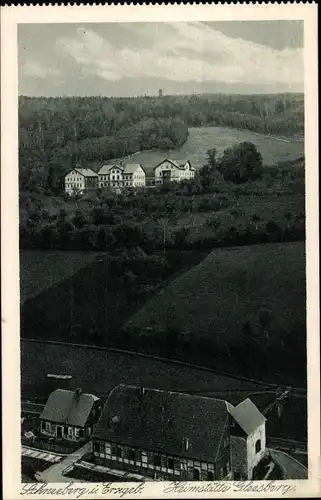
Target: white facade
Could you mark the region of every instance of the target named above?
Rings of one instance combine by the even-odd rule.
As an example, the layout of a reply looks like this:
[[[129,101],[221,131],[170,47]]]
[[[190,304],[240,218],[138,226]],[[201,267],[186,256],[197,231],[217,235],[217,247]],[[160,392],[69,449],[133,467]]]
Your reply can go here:
[[[86,188],[93,189],[97,188],[98,184],[98,176],[95,172],[88,168],[75,168],[65,175],[65,192],[70,195],[75,194],[73,193],[78,193],[82,194]]]
[[[99,178],[98,184],[100,188],[109,188],[113,189],[120,188],[141,187],[145,186],[146,182],[146,176],[144,171],[140,164],[128,164],[123,166],[121,165],[106,165],[102,167],[98,174]]]
[[[135,187],[139,187],[145,186],[146,182],[146,176],[144,171],[140,165],[139,164],[137,168],[132,175],[132,186]],[[126,174],[126,168],[125,170],[125,176]]]
[[[65,192],[68,194],[72,194],[75,192],[82,192],[85,188],[85,177],[80,173],[76,170],[72,170],[72,171],[68,173],[65,177]]]
[[[180,181],[194,178],[195,173],[195,169],[191,165],[189,161],[181,163],[177,162],[179,161],[166,159],[154,168],[154,172],[155,180],[155,184],[161,184],[165,181],[173,181],[180,182]]]
[[[265,421],[246,438],[247,446],[247,465],[248,479],[252,479],[253,471],[254,467],[262,460],[265,454],[266,450],[266,440]]]

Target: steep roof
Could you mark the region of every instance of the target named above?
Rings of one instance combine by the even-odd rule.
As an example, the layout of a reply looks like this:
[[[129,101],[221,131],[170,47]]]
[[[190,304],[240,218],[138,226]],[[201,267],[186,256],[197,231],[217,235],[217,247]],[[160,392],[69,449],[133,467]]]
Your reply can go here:
[[[144,389],[144,393],[139,387],[124,385],[119,385],[111,391],[97,425],[95,427],[93,437],[104,439],[130,446],[167,453],[188,458],[214,461],[220,448],[223,432],[228,421],[228,414],[225,401],[210,398],[153,389]],[[183,447],[183,438],[188,438],[190,445],[186,451]],[[117,425],[110,425],[113,418],[117,421]]]
[[[78,168],[78,167],[73,169],[85,177],[96,177],[99,175],[96,173],[92,170],[88,168]]]
[[[144,168],[143,168],[145,172],[147,178],[148,177],[153,177],[154,179],[154,171],[156,167],[154,167],[150,165],[144,165]]]
[[[185,164],[186,164],[186,160],[185,162],[181,161],[183,163],[179,163],[179,161],[177,160],[166,158],[163,160],[158,164],[154,167],[154,170],[163,163],[167,161],[168,162],[169,162],[174,166],[179,169],[183,169]]]
[[[94,403],[98,398],[91,394],[80,393],[78,396],[75,392],[63,389],[58,389],[51,393],[43,410],[40,416],[41,419],[66,425],[80,426],[82,427],[85,425],[91,411]]]
[[[139,167],[143,169],[144,170],[141,164],[126,164],[123,172],[126,174],[131,174],[135,173],[135,172]]]
[[[115,164],[107,164],[102,166],[98,173],[98,175],[108,175],[111,169],[113,168],[117,168],[121,170],[123,170],[123,167],[121,165]]]
[[[266,419],[263,415],[249,398],[248,398],[235,406],[228,404],[228,411],[238,424],[244,431],[248,435],[250,434],[266,421]]]

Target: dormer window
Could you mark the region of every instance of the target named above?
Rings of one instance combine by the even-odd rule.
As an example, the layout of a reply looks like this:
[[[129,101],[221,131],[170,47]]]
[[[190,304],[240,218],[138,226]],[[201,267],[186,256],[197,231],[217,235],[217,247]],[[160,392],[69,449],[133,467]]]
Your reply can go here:
[[[116,415],[117,416],[113,416],[109,421],[109,427],[112,429],[116,428],[118,425],[120,421],[120,418]]]
[[[183,450],[184,451],[188,451],[190,448],[190,442],[189,438],[185,437],[184,436],[182,444]]]

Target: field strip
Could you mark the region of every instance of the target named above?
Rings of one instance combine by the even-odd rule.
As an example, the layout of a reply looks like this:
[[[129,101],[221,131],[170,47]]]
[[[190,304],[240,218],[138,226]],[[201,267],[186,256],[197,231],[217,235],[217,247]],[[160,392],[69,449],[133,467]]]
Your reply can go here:
[[[21,338],[21,341],[25,342],[66,346],[70,347],[81,348],[111,352],[143,358],[149,359],[165,363],[199,370],[239,380],[252,383],[266,387],[275,389],[281,387],[279,384],[273,383],[237,375],[207,367],[184,362],[178,360],[174,360],[137,352],[99,346],[95,346],[86,344],[78,344],[70,343],[48,340],[44,340]],[[296,391],[305,394],[306,390],[304,388],[290,387]]]

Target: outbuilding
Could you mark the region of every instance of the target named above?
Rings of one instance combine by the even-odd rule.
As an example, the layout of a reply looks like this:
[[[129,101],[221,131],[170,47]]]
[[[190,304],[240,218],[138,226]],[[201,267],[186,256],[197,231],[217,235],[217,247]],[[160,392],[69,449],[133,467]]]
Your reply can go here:
[[[40,416],[40,423],[41,435],[49,437],[53,437],[59,440],[66,440],[74,442],[86,441],[91,436],[93,429],[93,425],[98,421],[102,408],[102,404],[101,400],[92,394],[82,393],[81,388],[74,391],[62,389],[57,389],[51,393]]]

